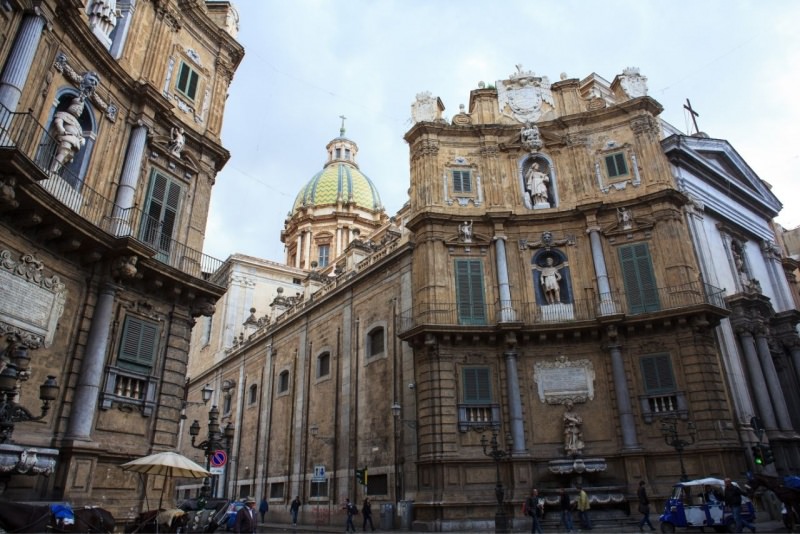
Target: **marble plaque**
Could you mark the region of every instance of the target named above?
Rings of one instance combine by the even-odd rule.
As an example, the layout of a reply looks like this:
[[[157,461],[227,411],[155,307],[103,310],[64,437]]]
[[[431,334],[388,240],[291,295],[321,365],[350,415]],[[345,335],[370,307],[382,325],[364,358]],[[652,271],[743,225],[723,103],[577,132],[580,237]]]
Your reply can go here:
[[[562,404],[569,400],[575,403],[583,403],[594,398],[594,385],[595,373],[590,360],[578,360],[570,361],[563,355],[550,362],[537,362],[534,367],[534,380],[537,384],[540,401],[549,404]]]
[[[52,343],[57,323],[63,312],[66,295],[65,286],[57,276],[45,277],[43,273],[43,264],[30,255],[23,255],[19,261],[13,260],[9,251],[3,249],[0,253],[0,326],[0,334],[13,333],[19,335],[29,348],[46,347]]]

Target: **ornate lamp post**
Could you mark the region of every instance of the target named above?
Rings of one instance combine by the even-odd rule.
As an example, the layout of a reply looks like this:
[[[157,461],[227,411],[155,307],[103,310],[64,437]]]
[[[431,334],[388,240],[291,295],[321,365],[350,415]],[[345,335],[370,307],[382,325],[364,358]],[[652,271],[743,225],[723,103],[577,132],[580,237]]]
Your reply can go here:
[[[678,420],[672,416],[661,420],[661,431],[667,445],[675,448],[678,453],[681,471],[681,481],[689,481],[683,461],[682,454],[686,446],[694,444],[696,439],[697,430],[694,422],[690,421],[687,424],[688,441],[679,435],[677,424]]]
[[[223,431],[220,431],[219,416],[219,408],[215,405],[209,410],[208,437],[200,443],[196,443],[196,439],[200,432],[200,424],[198,420],[194,420],[189,429],[192,447],[203,450],[206,457],[206,469],[210,469],[210,460],[216,451],[222,449],[229,455],[230,447],[232,441],[235,433],[235,429],[231,422],[228,422]],[[207,498],[211,496],[212,490],[210,486],[210,480],[206,477],[201,493],[201,497]],[[226,480],[223,480],[221,495],[224,498],[226,490]],[[204,399],[210,388],[206,387],[203,391]],[[210,399],[210,392],[208,396]]]
[[[496,478],[495,495],[497,500],[497,504],[495,516],[495,533],[509,533],[508,521],[503,504],[504,498],[504,489],[501,481],[499,465],[501,461],[507,458],[511,458],[513,447],[513,442],[510,435],[506,435],[506,442],[508,450],[500,450],[497,438],[497,430],[492,430],[492,436],[491,441],[487,439],[484,433],[481,438],[481,444],[483,448],[483,453],[494,460],[496,464]]]
[[[8,360],[0,375],[0,445],[10,440],[16,423],[20,422],[41,420],[47,415],[51,402],[57,399],[59,391],[55,376],[49,374],[45,381],[40,387],[39,397],[42,403],[40,416],[35,416],[26,408],[16,402],[20,389],[20,383],[28,380],[30,375],[29,368],[30,359],[27,347],[12,341],[7,348],[5,353]]]

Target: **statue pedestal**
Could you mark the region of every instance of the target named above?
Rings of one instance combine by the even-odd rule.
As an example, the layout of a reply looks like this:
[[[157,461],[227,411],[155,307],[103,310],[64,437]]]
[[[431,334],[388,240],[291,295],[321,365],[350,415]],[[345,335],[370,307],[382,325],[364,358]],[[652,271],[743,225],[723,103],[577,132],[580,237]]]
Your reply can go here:
[[[544,305],[540,307],[541,322],[557,322],[574,320],[574,308],[573,304],[557,303],[559,304],[554,304]]]
[[[560,459],[548,461],[549,469],[552,473],[561,475],[591,473],[603,472],[607,470],[607,465],[604,458],[586,458],[577,457],[570,459]]]

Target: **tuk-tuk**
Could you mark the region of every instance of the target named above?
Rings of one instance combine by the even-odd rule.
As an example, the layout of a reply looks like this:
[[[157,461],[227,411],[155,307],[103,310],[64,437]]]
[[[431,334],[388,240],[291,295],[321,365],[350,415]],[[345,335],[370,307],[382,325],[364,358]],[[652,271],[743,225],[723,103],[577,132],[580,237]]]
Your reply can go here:
[[[734,532],[735,528],[734,520],[730,508],[726,507],[723,501],[724,481],[716,478],[704,478],[691,481],[681,482],[674,485],[672,494],[665,505],[664,511],[659,518],[662,532],[667,533],[675,532],[676,527],[685,528],[698,528],[709,527],[718,532]],[[748,496],[742,495],[742,519],[752,523],[755,519],[755,509]]]

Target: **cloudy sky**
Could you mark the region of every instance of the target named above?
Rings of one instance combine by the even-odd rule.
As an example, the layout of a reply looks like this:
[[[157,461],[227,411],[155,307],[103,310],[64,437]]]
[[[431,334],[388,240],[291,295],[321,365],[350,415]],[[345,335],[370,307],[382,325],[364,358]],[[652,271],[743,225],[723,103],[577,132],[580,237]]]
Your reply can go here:
[[[222,260],[237,252],[281,262],[286,258],[279,232],[299,190],[326,162],[325,145],[340,132],[340,115],[346,116],[346,136],[359,144],[358,166],[376,184],[388,214],[393,215],[407,199],[410,157],[403,136],[410,127],[410,106],[418,92],[429,91],[442,99],[450,119],[481,81],[491,83],[508,78],[518,64],[556,82],[562,73],[580,79],[594,72],[610,81],[626,67],[635,66],[648,78],[649,94],[665,107],[662,117],[686,133],[690,130],[683,107],[687,97],[699,115],[698,127],[712,137],[727,139],[785,205],[778,221],[786,228],[800,227],[800,99],[796,94],[800,72],[800,2],[793,0],[649,0],[529,0],[488,2],[484,0],[233,0],[240,14],[239,40],[247,52],[230,88],[222,139],[232,155],[214,187],[204,252]]]

